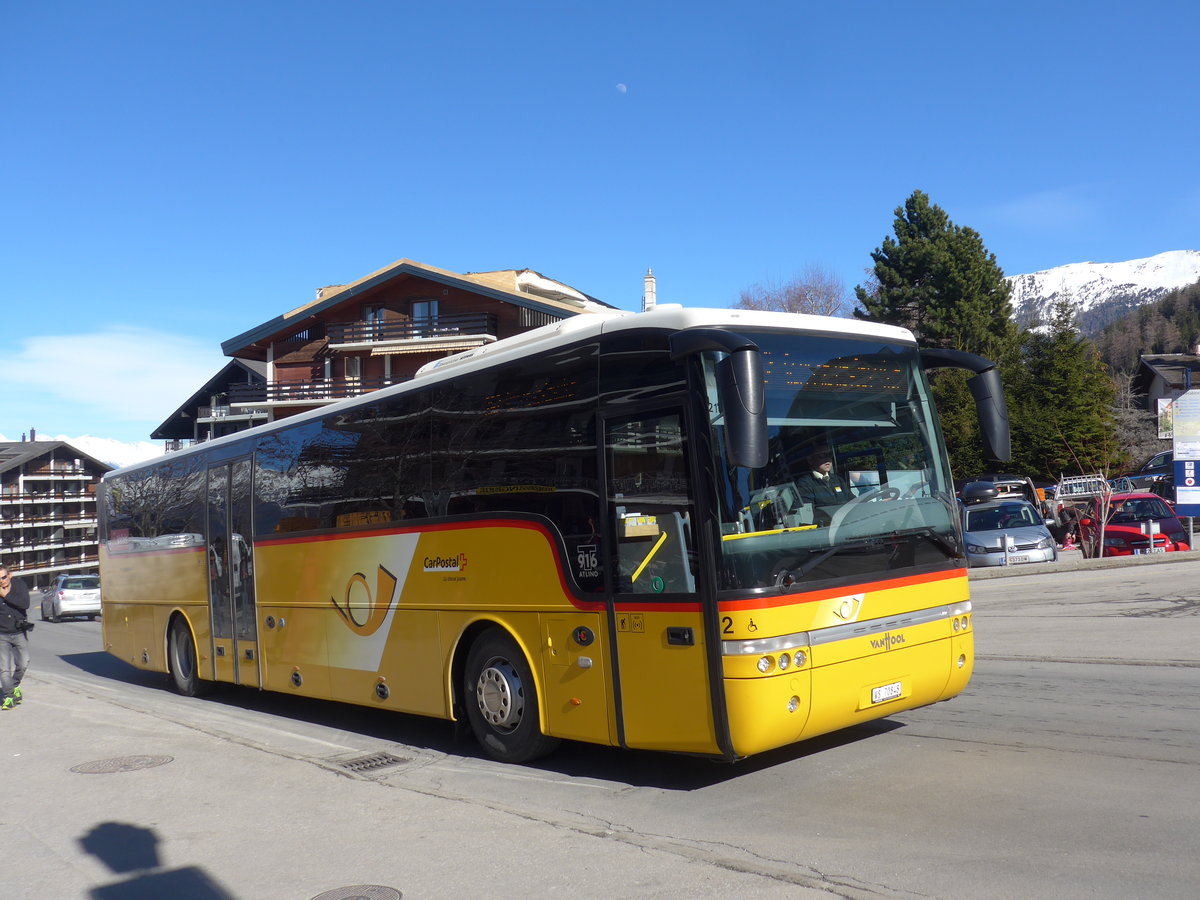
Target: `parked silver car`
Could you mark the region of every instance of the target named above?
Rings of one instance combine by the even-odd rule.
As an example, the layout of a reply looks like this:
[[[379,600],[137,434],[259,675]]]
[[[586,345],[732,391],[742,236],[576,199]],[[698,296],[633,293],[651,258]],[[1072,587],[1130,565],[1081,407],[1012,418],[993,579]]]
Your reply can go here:
[[[1057,557],[1056,543],[1041,515],[1033,505],[1022,500],[1009,499],[977,503],[963,507],[963,519],[968,565],[972,567],[995,566],[1055,561]]]
[[[41,603],[41,619],[58,622],[67,617],[85,617],[94,621],[101,613],[101,596],[99,575],[74,575],[68,574],[58,576],[49,589],[43,592]]]

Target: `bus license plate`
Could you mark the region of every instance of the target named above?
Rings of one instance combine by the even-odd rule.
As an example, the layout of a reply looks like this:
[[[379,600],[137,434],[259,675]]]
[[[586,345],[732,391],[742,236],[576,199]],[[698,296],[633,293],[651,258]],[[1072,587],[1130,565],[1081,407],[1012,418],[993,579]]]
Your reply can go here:
[[[902,692],[902,682],[896,682],[891,684],[886,685],[872,689],[871,699],[873,704],[879,703],[900,697]]]

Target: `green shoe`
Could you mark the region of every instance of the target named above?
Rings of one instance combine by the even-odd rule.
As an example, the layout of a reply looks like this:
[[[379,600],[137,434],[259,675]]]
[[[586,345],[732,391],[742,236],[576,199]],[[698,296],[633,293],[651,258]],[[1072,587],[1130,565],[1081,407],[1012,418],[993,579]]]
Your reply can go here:
[[[0,704],[0,710],[8,710],[13,709],[15,705],[13,699],[10,697],[4,699],[2,704]]]
[[[13,692],[12,698],[15,704],[20,704],[23,700],[21,689],[18,687],[14,687]]]

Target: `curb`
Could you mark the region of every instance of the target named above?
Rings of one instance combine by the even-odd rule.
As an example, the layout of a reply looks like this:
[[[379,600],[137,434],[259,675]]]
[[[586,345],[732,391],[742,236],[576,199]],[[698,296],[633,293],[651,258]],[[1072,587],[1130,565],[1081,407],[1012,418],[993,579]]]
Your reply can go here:
[[[1200,549],[1190,551],[1176,551],[1138,556],[1116,557],[1093,559],[1078,558],[1066,560],[1061,559],[1052,563],[1036,563],[1013,566],[981,567],[968,570],[969,580],[975,580],[1087,570],[1119,568],[1123,567],[1180,563],[1200,560]]]

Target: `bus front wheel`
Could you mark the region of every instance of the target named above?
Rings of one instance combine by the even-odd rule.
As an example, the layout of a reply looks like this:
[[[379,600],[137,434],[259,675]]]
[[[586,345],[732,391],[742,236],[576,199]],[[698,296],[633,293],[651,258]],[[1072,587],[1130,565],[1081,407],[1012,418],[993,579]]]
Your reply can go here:
[[[185,696],[194,697],[202,694],[204,684],[198,676],[196,647],[190,631],[182,619],[176,618],[171,625],[168,638],[168,661],[172,684],[177,692]]]
[[[503,762],[519,763],[537,759],[553,751],[560,741],[540,732],[538,703],[531,669],[516,642],[502,629],[492,628],[482,634],[471,647],[467,658],[464,683],[464,703],[473,733],[488,754]]]

